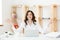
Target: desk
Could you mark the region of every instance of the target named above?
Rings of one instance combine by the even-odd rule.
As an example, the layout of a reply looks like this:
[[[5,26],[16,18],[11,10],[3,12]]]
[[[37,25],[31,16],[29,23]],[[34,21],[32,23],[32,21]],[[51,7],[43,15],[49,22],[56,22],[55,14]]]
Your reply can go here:
[[[46,37],[45,35],[41,34],[40,33],[39,37],[23,37],[22,35],[20,36],[16,34],[14,35],[8,35],[4,34],[0,36],[0,40],[60,40],[60,38],[54,38]]]

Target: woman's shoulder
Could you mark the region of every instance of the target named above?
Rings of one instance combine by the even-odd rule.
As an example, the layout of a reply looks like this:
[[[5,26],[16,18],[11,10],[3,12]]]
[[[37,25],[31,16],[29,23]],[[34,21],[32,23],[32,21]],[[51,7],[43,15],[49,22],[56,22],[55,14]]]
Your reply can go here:
[[[22,26],[26,24],[25,23],[23,20],[21,23]]]
[[[24,28],[25,28],[25,23],[26,22],[22,21],[20,26]]]

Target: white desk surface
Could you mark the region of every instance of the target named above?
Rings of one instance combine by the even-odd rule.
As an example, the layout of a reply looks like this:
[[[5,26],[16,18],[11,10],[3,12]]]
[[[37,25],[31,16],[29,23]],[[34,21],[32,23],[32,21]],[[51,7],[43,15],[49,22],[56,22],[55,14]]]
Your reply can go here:
[[[0,40],[60,40],[60,38],[52,38],[46,37],[43,35],[38,36],[40,37],[22,37],[15,35],[13,36],[11,36],[7,37],[7,38],[2,36],[1,38],[0,36]]]

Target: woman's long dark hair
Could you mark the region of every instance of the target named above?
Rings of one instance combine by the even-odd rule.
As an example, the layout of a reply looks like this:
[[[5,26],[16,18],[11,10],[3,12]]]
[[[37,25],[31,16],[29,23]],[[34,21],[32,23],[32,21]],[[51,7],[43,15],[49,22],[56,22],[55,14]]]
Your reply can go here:
[[[27,20],[28,20],[27,16],[30,11],[32,14],[32,20],[35,25],[36,19],[35,21],[35,16],[33,12],[34,11],[28,10],[26,13],[24,23],[25,21],[26,26],[27,24]]]

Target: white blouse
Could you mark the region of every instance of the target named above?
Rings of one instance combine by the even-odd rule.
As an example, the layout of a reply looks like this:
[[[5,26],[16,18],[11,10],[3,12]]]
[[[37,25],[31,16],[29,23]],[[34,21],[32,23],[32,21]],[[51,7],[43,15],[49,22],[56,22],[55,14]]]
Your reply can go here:
[[[24,31],[30,30],[28,31],[33,30],[37,30],[39,32],[43,33],[43,29],[41,27],[38,22],[35,22],[35,25],[33,22],[30,26],[29,24],[28,21],[26,26],[25,22],[22,22],[21,24],[21,28],[24,28]]]

